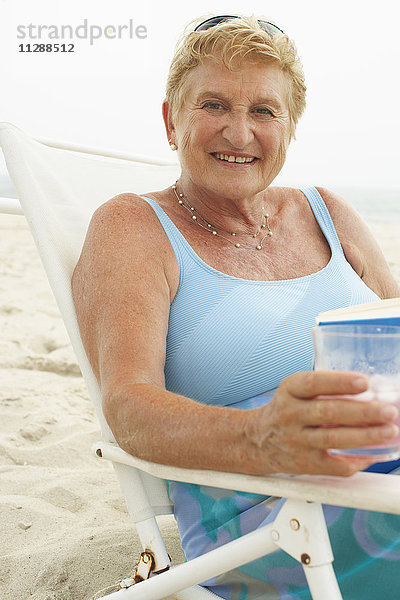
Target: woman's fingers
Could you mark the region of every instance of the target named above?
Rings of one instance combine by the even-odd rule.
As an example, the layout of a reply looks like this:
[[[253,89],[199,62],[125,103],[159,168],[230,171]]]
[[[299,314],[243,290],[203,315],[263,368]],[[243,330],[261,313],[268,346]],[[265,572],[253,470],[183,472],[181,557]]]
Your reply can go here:
[[[356,373],[331,371],[314,371],[316,372],[299,373],[287,378],[282,384],[282,391],[284,395],[288,395],[287,400],[292,399],[291,410],[297,410],[297,421],[305,425],[315,426],[320,425],[336,425],[357,426],[389,423],[398,416],[398,409],[394,405],[375,400],[369,401],[359,401],[355,396],[369,387],[367,378]]]
[[[377,461],[374,459],[363,457],[334,457],[325,452],[319,452],[314,461],[310,461],[308,465],[303,468],[302,472],[306,474],[317,475],[325,475],[327,474],[335,476],[349,477],[359,471],[365,469],[375,462]]]
[[[310,445],[315,448],[324,449],[336,448],[339,449],[348,449],[378,445],[393,439],[398,434],[399,430],[395,424],[385,424],[383,425],[373,425],[365,427],[309,427],[303,429],[304,435]]]
[[[294,397],[306,399],[322,395],[355,394],[363,392],[368,389],[368,380],[366,376],[352,372],[330,371],[314,371],[297,373],[283,380],[280,387]]]
[[[278,452],[268,453],[268,458],[264,465],[265,473],[272,472],[278,472],[296,474],[325,475],[344,476],[350,476],[358,471],[365,469],[377,460],[370,457],[351,456],[353,457],[336,456],[332,456],[327,449],[319,449],[304,445],[290,444],[287,446],[283,443]]]
[[[320,397],[310,401],[304,409],[302,423],[312,426],[325,425],[340,425],[351,426],[381,424],[393,421],[398,415],[398,410],[395,406],[374,400],[368,402],[358,401],[349,396],[325,397]]]
[[[398,435],[398,427],[392,422],[398,414],[397,408],[392,405],[374,400],[366,402],[354,400],[354,395],[366,391],[368,387],[367,377],[351,372],[315,371],[316,372],[298,373],[287,378],[282,382],[271,402],[261,409],[255,409],[252,429],[256,445],[261,452],[260,462],[266,466],[269,472],[321,474],[348,476],[375,463],[377,458],[330,456],[329,449],[348,449],[378,445],[389,441]]]

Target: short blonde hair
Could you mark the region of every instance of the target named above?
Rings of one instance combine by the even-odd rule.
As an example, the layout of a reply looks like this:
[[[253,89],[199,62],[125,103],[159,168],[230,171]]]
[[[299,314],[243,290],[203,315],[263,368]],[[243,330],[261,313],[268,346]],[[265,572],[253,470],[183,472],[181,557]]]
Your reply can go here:
[[[206,30],[200,31],[191,31],[183,36],[177,45],[170,67],[166,89],[166,98],[170,106],[172,119],[175,120],[183,105],[186,89],[185,85],[189,71],[210,58],[223,64],[232,71],[237,62],[246,59],[258,62],[272,62],[279,65],[282,71],[287,74],[289,85],[289,113],[292,138],[294,135],[297,123],[305,108],[305,101],[306,89],[303,70],[295,45],[286,35],[277,30],[277,34],[273,36],[261,28],[255,16],[233,18],[222,22]],[[189,25],[193,28],[205,19],[204,17]]]

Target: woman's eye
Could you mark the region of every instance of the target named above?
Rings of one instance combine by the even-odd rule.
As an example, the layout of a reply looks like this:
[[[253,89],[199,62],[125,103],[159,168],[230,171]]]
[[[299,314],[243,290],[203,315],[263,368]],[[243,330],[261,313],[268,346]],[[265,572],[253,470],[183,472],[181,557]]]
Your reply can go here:
[[[265,107],[256,107],[254,110],[254,112],[262,116],[273,117],[273,113],[272,112],[269,108]]]
[[[223,105],[219,102],[215,101],[207,101],[203,106],[203,108],[214,110],[221,110],[223,109]]]

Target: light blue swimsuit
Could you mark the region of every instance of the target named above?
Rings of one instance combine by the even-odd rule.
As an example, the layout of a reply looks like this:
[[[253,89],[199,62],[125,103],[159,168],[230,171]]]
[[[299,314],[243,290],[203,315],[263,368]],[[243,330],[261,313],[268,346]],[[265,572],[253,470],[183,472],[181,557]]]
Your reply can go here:
[[[346,260],[329,213],[320,195],[315,188],[301,190],[309,202],[316,219],[330,246],[331,258],[327,266],[316,273],[295,279],[274,281],[259,281],[236,278],[218,271],[201,260],[163,210],[151,199],[145,198],[155,211],[176,255],[180,272],[179,286],[170,311],[165,369],[166,388],[205,404],[228,406],[245,409],[261,406],[270,400],[282,379],[293,373],[312,369],[312,346],[311,329],[319,312],[376,300],[377,296],[361,280]],[[344,597],[348,600],[375,600],[378,596],[388,600],[400,598],[400,519],[395,516],[331,507],[324,507],[335,557],[335,568]],[[185,554],[188,560],[273,520],[283,501],[258,495],[175,482],[169,482],[169,493],[172,500]],[[310,599],[302,567],[293,559],[280,550],[272,554],[205,583],[214,593],[228,600]]]

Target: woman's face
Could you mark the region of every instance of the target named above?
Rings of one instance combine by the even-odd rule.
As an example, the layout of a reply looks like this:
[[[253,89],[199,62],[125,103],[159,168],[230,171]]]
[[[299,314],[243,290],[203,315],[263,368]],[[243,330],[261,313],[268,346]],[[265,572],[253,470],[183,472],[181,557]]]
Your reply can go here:
[[[234,199],[249,198],[267,188],[282,168],[290,140],[290,124],[288,106],[288,80],[276,64],[241,62],[233,71],[209,59],[189,72],[184,104],[179,113],[170,134],[177,146],[182,169],[182,183],[196,186],[204,192]]]

